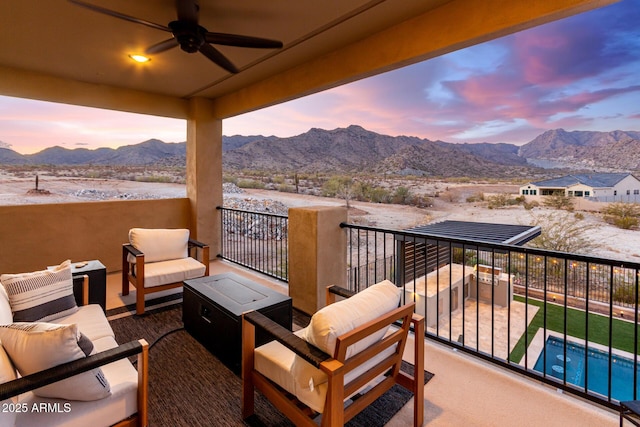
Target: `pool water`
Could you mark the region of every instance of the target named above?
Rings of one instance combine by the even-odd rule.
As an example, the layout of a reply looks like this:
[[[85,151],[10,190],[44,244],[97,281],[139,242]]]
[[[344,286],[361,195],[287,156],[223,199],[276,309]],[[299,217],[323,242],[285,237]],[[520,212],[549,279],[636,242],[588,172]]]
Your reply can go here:
[[[588,349],[587,364],[585,360],[585,346],[567,340],[566,351],[566,366],[564,362],[565,355],[564,350],[565,343],[563,339],[551,336],[546,341],[545,348],[539,357],[534,367],[536,371],[543,373],[544,355],[547,351],[545,370],[546,374],[562,380],[566,377],[566,382],[584,388],[586,378],[589,391],[598,393],[604,396],[608,396],[609,364],[609,354],[593,348]],[[633,360],[619,356],[613,355],[611,366],[611,378],[612,398],[620,401],[633,400],[633,378],[634,365]],[[640,374],[640,359],[636,373]],[[640,383],[636,394],[640,397]],[[588,364],[588,378],[585,376]]]

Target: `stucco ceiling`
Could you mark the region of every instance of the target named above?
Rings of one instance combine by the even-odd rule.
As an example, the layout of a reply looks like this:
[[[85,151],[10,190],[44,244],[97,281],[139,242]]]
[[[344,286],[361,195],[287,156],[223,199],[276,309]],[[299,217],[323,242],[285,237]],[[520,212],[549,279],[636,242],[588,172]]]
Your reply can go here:
[[[141,53],[149,46],[171,37],[170,33],[97,13],[64,0],[11,0],[0,2],[0,44],[0,64],[18,69],[34,71],[67,79],[184,98],[196,96],[215,97],[295,66],[438,6],[447,0],[274,0],[200,0],[200,24],[210,31],[246,35],[281,40],[285,46],[281,49],[261,49],[215,46],[241,70],[239,74],[231,74],[213,63],[199,53],[189,54],[177,48],[153,56],[148,64],[136,64],[127,55],[131,53]],[[171,0],[84,0],[89,3],[163,25],[176,19],[175,1]]]

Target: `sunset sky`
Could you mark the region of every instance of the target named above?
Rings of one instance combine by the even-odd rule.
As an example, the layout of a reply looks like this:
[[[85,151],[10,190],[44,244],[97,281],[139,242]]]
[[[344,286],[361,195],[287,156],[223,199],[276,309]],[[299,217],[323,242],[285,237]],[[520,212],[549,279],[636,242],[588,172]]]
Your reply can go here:
[[[640,0],[624,0],[617,4],[552,23],[284,104],[225,120],[223,124],[224,134],[293,136],[313,128],[332,129],[357,124],[371,131],[391,135],[408,135],[450,142],[498,142],[525,144],[547,129],[610,131],[615,130],[640,130]],[[168,142],[180,142],[186,140],[185,121],[70,106],[0,96],[0,145],[24,154],[36,152],[53,145],[71,148],[119,147],[155,138]]]

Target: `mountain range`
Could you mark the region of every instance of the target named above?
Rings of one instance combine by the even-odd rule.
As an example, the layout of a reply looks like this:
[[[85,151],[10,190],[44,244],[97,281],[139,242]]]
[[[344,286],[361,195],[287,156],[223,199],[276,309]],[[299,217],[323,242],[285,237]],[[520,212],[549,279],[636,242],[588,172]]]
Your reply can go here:
[[[480,177],[523,176],[538,172],[542,168],[573,169],[587,171],[640,171],[640,131],[617,131],[609,132],[548,130],[523,146],[503,143],[457,144],[405,136],[388,136],[369,131],[356,125],[345,128],[326,130],[314,128],[302,134],[286,138],[271,136],[223,136],[223,162],[225,169],[234,170],[247,169],[271,171],[282,171],[350,173],[362,172],[451,177],[459,176]],[[185,166],[186,143],[168,143],[153,139],[141,143],[117,148],[83,149],[49,148],[33,154],[22,155],[8,148],[0,148],[0,164],[23,165],[44,165]]]

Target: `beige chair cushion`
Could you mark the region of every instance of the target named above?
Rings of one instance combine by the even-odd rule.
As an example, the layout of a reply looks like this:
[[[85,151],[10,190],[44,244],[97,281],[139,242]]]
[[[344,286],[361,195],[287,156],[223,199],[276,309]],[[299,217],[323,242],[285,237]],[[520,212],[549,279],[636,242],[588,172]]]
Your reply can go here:
[[[254,369],[293,395],[316,412],[322,413],[326,399],[327,387],[328,380],[326,374],[303,359],[277,341],[273,341],[255,349],[254,358]],[[395,346],[392,346],[352,371],[345,375],[345,383],[348,383],[379,363],[395,351]],[[295,332],[299,336],[305,333],[305,329]]]
[[[132,228],[129,232],[129,241],[135,248],[144,253],[145,257],[145,263],[184,258],[188,257],[188,251],[189,229],[154,229]],[[129,257],[129,262],[135,262],[135,257]]]
[[[254,368],[290,393],[296,395],[295,382],[292,373],[292,368],[296,354],[277,341],[274,340],[255,349],[254,356]],[[300,336],[306,331],[303,329],[293,333]]]
[[[342,335],[398,307],[400,300],[401,289],[390,281],[385,280],[366,289],[349,298],[324,307],[313,315],[305,333],[304,339],[330,355],[334,355],[337,337]],[[379,341],[387,331],[383,329],[350,347],[345,355],[347,359],[370,346],[374,342]]]
[[[350,298],[328,305],[314,314],[308,327],[295,333],[330,355],[335,354],[336,338],[350,331],[393,310],[399,306],[401,290],[390,281],[386,280],[366,289]],[[327,375],[276,341],[271,342],[255,349],[254,366],[256,370],[295,396],[302,402],[317,412],[323,412],[327,390]],[[346,384],[380,362],[395,351],[396,347],[392,346],[344,376]],[[358,342],[347,350],[347,359],[382,339],[390,328],[386,328]]]
[[[152,263],[147,264],[145,261],[144,287],[148,288],[171,283],[175,283],[190,279],[201,277],[205,274],[206,266],[195,259],[187,256],[186,258]]]

